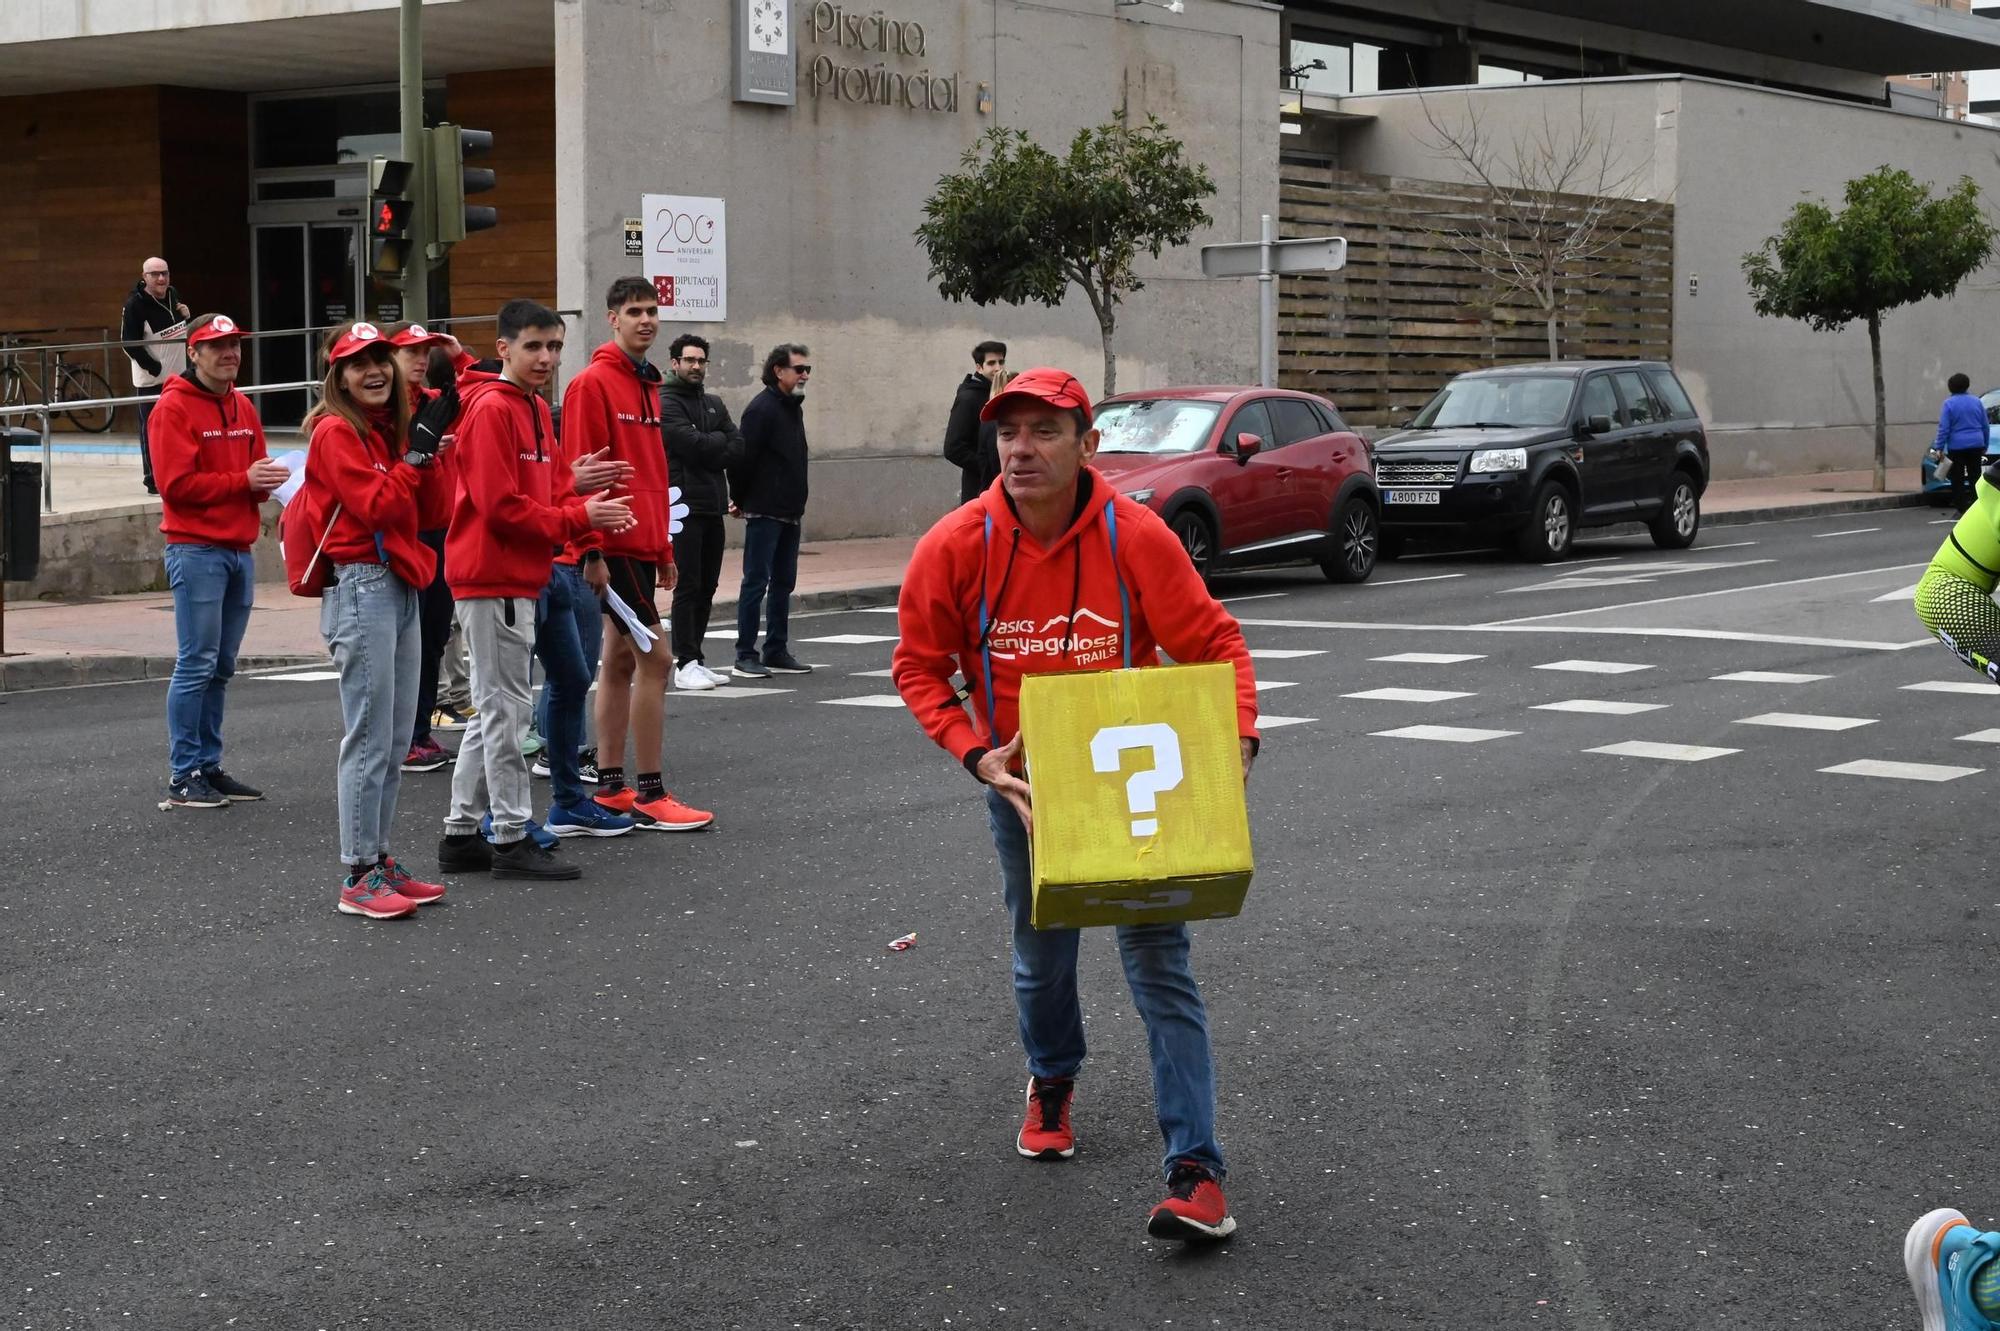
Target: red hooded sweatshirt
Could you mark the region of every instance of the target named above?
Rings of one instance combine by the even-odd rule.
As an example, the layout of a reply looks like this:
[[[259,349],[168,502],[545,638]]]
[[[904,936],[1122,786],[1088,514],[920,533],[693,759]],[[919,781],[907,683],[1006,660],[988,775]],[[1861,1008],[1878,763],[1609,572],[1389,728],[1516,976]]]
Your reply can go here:
[[[148,423],[148,433],[155,480],[162,499],[163,519],[160,529],[169,543],[205,544],[247,552],[258,538],[261,522],[260,506],[269,492],[251,489],[246,474],[251,463],[268,455],[260,419],[249,399],[229,384],[219,396],[202,387],[190,369],[166,381]]]
[[[549,580],[553,560],[563,543],[588,531],[584,497],[574,495],[571,474],[556,446],[549,408],[542,398],[492,372],[469,370],[459,379],[463,406],[455,430],[457,493],[446,542],[445,569],[455,599],[537,597]]]
[[[1213,599],[1172,531],[1150,510],[1120,495],[1113,500],[1117,529],[1116,576],[1104,511],[1112,489],[1095,470],[1086,468],[1079,512],[1065,533],[1046,550],[1024,529],[998,480],[977,500],[947,514],[919,542],[907,567],[899,602],[900,641],[893,655],[893,677],[900,694],[927,734],[962,763],[973,749],[999,747],[1017,735],[1019,684],[1025,674],[1120,667],[1123,663],[1119,576],[1130,600],[1131,666],[1155,666],[1162,647],[1178,662],[1229,661],[1236,666],[1239,734],[1256,739],[1257,700],[1252,661],[1236,620]],[[980,641],[981,585],[987,604],[998,739],[987,727]],[[963,672],[970,692],[971,719],[951,682],[953,671]]]
[[[613,460],[630,462],[635,475],[608,496],[628,501],[636,524],[621,533],[592,533],[578,548],[595,545],[606,553],[629,557],[664,567],[674,562],[669,528],[668,475],[664,438],[659,424],[657,402],[663,379],[651,365],[643,377],[630,357],[613,340],[597,347],[588,365],[569,383],[563,398],[563,441],[566,456],[572,460],[608,447]]]
[[[421,470],[404,462],[389,442],[386,413],[363,440],[348,422],[335,414],[322,417],[314,425],[307,457],[306,484],[328,500],[320,512],[330,515],[334,501],[341,505],[325,543],[325,557],[330,564],[385,562],[409,586],[422,590],[436,575],[437,556],[418,536],[418,531],[443,526],[450,514],[452,491],[450,477],[435,463]]]

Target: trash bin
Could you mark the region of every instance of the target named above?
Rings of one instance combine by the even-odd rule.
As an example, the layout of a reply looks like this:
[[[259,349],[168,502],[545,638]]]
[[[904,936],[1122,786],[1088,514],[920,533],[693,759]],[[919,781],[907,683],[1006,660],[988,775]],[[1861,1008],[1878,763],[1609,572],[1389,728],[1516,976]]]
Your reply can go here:
[[[15,460],[11,454],[16,445],[40,445],[40,435],[32,430],[15,427],[0,428],[0,441],[5,443],[0,456],[0,500],[0,575],[11,581],[29,581],[38,576],[41,538],[41,463],[37,460]]]

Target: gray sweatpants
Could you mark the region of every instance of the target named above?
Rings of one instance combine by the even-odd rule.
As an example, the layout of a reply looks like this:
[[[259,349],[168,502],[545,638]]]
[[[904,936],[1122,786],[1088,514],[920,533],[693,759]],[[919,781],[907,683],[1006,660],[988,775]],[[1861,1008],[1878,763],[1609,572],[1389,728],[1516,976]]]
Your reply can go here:
[[[453,626],[444,647],[440,662],[436,700],[438,706],[448,706],[463,711],[471,705],[464,632],[457,624],[456,610],[454,606]]]
[[[495,843],[504,844],[522,839],[532,806],[529,765],[520,748],[520,738],[532,715],[531,681],[537,602],[535,598],[477,598],[457,601],[457,619],[468,653],[472,704],[476,711],[463,733],[452,782],[451,808],[444,825],[447,836],[474,833],[490,808]]]

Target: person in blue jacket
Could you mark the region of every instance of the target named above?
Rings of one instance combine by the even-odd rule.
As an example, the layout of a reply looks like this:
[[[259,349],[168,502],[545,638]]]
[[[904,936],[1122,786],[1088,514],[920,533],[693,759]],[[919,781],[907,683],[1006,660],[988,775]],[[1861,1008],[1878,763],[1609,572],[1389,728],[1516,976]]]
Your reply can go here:
[[[1961,515],[1972,507],[1975,483],[1982,468],[1988,444],[1988,415],[1983,402],[1969,393],[1970,379],[1965,373],[1950,375],[1947,385],[1950,394],[1943,403],[1934,448],[1944,452],[1950,464],[1951,504],[1955,514]]]

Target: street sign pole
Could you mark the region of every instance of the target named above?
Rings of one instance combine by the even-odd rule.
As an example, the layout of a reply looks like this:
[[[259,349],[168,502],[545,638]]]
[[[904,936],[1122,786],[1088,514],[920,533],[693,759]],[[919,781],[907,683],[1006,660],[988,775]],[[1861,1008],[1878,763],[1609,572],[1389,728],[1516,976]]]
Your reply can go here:
[[[1271,214],[1262,214],[1258,274],[1260,301],[1259,324],[1259,370],[1261,387],[1274,388],[1277,382],[1276,365],[1277,296],[1276,275],[1273,266],[1272,244],[1274,240],[1274,220]]]
[[[401,155],[413,167],[411,234],[403,277],[402,318],[420,322],[429,318],[428,305],[430,261],[427,250],[434,231],[427,166],[428,159],[423,113],[422,0],[401,0],[399,54]]]
[[[1347,247],[1343,237],[1320,237],[1277,240],[1274,216],[1261,214],[1259,241],[1203,246],[1200,253],[1204,278],[1236,278],[1256,276],[1259,285],[1258,358],[1260,384],[1266,387],[1277,386],[1277,349],[1278,277],[1283,274],[1337,271],[1344,267]]]

